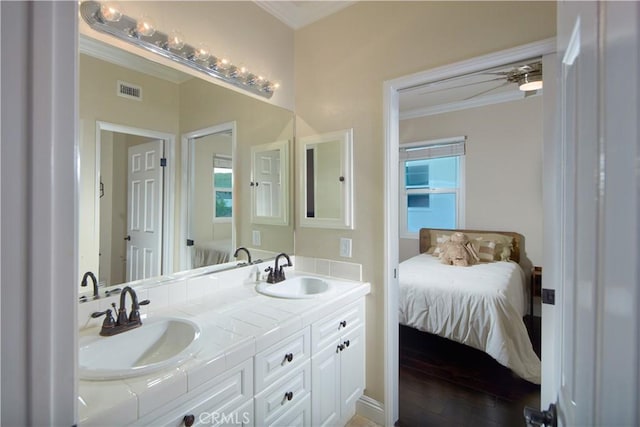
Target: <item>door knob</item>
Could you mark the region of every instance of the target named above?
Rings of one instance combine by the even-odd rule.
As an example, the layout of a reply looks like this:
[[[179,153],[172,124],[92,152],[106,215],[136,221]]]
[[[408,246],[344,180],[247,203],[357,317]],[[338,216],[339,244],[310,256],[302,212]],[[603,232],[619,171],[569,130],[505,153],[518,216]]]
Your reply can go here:
[[[132,240],[131,239],[130,235],[127,235],[124,239],[124,240],[128,241]]]
[[[524,407],[524,416],[526,423],[527,427],[557,427],[557,413],[555,404],[550,404],[548,410],[543,410],[541,411],[537,409],[529,407]]]

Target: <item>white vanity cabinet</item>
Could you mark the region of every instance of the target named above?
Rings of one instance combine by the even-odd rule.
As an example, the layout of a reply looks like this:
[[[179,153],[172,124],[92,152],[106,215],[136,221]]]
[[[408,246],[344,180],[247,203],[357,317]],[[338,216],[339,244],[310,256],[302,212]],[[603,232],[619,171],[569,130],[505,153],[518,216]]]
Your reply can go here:
[[[133,425],[140,426],[188,426],[209,425],[220,426],[229,425],[250,427],[254,426],[253,401],[253,359],[248,359],[239,365],[195,388],[166,407],[164,414],[158,417],[158,412],[154,412],[137,420]]]
[[[345,425],[355,413],[355,403],[363,393],[365,382],[364,308],[364,301],[360,300],[335,314],[312,325],[312,346],[313,350],[311,362],[312,376],[312,417],[311,424],[315,427]]]
[[[303,426],[310,426],[310,395],[311,391],[310,342],[310,328],[307,327],[297,333],[261,352],[257,353],[254,360],[255,372],[255,426],[261,426],[298,425]]]

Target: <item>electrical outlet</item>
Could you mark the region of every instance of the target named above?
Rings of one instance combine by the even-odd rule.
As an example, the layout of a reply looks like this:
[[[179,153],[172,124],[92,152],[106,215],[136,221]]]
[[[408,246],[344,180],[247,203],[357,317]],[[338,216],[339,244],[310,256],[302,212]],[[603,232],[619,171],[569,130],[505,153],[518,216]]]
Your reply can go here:
[[[253,246],[257,247],[261,246],[261,235],[260,231],[256,230],[253,230],[252,233],[252,242]]]
[[[352,256],[352,239],[348,238],[340,238],[340,256],[342,257],[351,258]]]

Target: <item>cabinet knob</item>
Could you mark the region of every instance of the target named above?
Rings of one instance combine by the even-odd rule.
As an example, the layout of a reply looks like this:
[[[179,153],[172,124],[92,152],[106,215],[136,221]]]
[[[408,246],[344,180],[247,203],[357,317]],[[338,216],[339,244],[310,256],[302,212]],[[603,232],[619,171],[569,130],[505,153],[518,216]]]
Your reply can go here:
[[[344,328],[348,325],[347,324],[346,320],[344,320],[339,323],[339,328],[342,327],[340,328]]]
[[[345,346],[343,344],[339,344],[337,347],[336,353],[337,352],[339,352],[344,350]]]
[[[288,362],[292,362],[293,358],[293,354],[291,353],[289,353],[285,355],[285,360]]]
[[[349,339],[348,341],[347,339],[344,343],[345,347],[349,347],[350,343]]]
[[[195,416],[192,414],[188,414],[190,415],[185,415],[183,419],[183,422],[186,427],[190,427],[194,425],[195,420]]]
[[[293,392],[290,391],[285,393],[285,398],[287,401],[291,401],[293,398]]]

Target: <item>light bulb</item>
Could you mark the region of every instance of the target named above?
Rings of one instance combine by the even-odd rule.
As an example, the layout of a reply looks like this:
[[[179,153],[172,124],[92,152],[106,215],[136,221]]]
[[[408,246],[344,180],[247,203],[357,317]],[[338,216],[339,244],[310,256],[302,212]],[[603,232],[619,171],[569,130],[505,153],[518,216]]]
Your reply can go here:
[[[196,49],[194,52],[193,57],[195,60],[202,61],[206,61],[210,56],[210,52],[207,46],[203,44],[200,44]]]
[[[106,21],[111,22],[117,22],[121,19],[123,14],[121,9],[111,2],[108,2],[101,5],[100,10],[100,14],[102,18]]]
[[[185,43],[181,33],[177,30],[173,30],[170,34],[167,41],[167,45],[170,49],[175,50],[180,50],[184,47]]]
[[[143,17],[137,22],[136,29],[137,34],[142,36],[149,37],[153,36],[155,32],[155,26],[151,20],[147,17]]]

